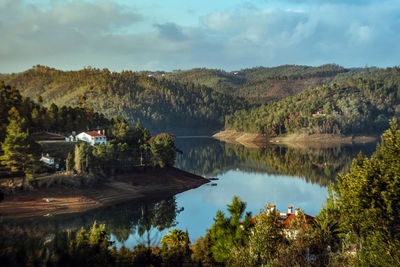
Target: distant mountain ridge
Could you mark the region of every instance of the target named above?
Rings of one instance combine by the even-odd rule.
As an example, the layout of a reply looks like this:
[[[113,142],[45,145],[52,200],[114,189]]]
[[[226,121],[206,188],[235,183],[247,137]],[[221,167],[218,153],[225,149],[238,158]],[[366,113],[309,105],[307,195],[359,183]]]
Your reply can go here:
[[[53,103],[60,105],[68,105],[73,106],[80,105],[85,107],[89,106],[109,117],[120,115],[126,118],[133,125],[139,122],[154,132],[166,131],[174,132],[178,129],[207,127],[214,130],[223,127],[224,116],[233,112],[238,109],[247,108],[248,104],[245,100],[218,92],[208,87],[187,82],[172,81],[163,77],[156,77],[142,73],[127,71],[119,73],[111,72],[106,69],[101,70],[88,67],[78,71],[62,71],[38,65],[27,71],[3,76],[5,82],[19,89],[24,96],[36,98],[40,95],[46,105]]]
[[[24,72],[12,74],[1,74],[0,79],[20,90],[23,95],[34,99],[41,95],[45,105],[51,104],[87,107],[92,107],[95,111],[103,113],[110,118],[116,115],[122,115],[132,124],[139,122],[154,132],[162,132],[166,131],[179,134],[185,134],[189,128],[191,134],[208,134],[224,127],[225,117],[230,122],[234,121],[231,115],[240,110],[255,110],[261,105],[278,101],[285,98],[297,95],[305,91],[323,86],[341,83],[353,78],[368,78],[378,74],[383,70],[376,68],[345,68],[335,64],[326,64],[318,67],[291,65],[285,65],[271,68],[259,67],[228,72],[221,70],[197,68],[189,70],[168,72],[158,71],[154,72],[150,71],[132,72],[134,71],[111,72],[107,69],[102,70],[89,67],[76,71],[63,71],[44,66],[38,65]],[[257,117],[245,122],[252,125],[262,119]],[[236,128],[245,129],[249,126],[242,126],[236,119]],[[229,122],[227,126],[234,127]],[[254,133],[254,127],[250,127]],[[198,131],[205,128],[203,132]]]
[[[389,120],[394,117],[400,118],[400,67],[385,68],[355,76],[345,76],[342,81],[334,82],[313,88],[307,89],[297,95],[287,97],[278,101],[250,109],[238,111],[231,115],[226,116],[225,128],[246,132],[260,133],[271,137],[292,134],[342,134],[346,135],[363,134],[377,135],[389,127]]]
[[[165,73],[155,72],[151,75],[163,75],[168,78],[180,81],[192,82],[196,84],[208,86],[220,92],[244,98],[250,102],[261,104],[270,101],[275,101],[285,97],[295,95],[306,89],[333,82],[337,82],[352,76],[364,76],[369,73],[376,72],[378,68],[353,68],[347,69],[335,64],[326,64],[317,67],[297,65],[284,65],[276,67],[258,67],[229,72],[221,70],[200,68],[183,71],[175,71],[171,73]]]

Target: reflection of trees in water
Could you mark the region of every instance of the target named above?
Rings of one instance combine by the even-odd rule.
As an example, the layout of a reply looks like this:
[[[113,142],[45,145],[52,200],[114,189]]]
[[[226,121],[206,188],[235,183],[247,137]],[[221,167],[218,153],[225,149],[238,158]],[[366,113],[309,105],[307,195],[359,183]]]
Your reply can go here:
[[[136,202],[126,203],[105,208],[91,211],[81,214],[57,216],[50,218],[40,218],[32,220],[4,221],[0,223],[0,262],[5,262],[1,259],[12,257],[21,257],[27,259],[29,255],[33,255],[44,249],[50,251],[55,243],[67,240],[74,237],[76,232],[83,226],[88,231],[95,221],[99,224],[105,224],[107,232],[113,235],[120,242],[126,241],[130,235],[135,235],[138,241],[147,245],[158,245],[161,239],[160,231],[176,226],[176,215],[184,209],[178,209],[175,197],[170,197],[162,200],[150,200],[142,203]]]
[[[259,173],[280,174],[302,177],[308,182],[316,183],[322,186],[325,186],[333,182],[338,173],[348,170],[354,157],[361,151],[368,156],[375,150],[375,144],[361,145],[350,145],[327,148],[295,148],[279,145],[270,145],[260,149],[252,149],[239,145],[223,143],[213,139],[177,139],[177,147],[183,151],[183,155],[178,156],[176,167],[205,176],[214,176],[222,174],[230,170],[240,169],[242,171]]]

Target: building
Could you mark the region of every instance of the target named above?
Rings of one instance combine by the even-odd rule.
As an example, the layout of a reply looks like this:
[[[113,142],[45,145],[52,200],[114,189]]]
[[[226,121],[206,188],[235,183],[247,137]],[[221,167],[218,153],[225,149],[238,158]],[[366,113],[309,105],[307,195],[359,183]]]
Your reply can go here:
[[[46,154],[44,157],[43,154],[40,160],[41,161],[49,165],[54,165],[54,157],[49,156],[49,154]]]
[[[107,143],[107,139],[104,133],[104,131],[98,130],[99,131],[95,131],[83,132],[77,135],[76,138],[77,141],[83,141],[88,143],[92,145],[99,144],[105,144]]]
[[[296,207],[293,213],[293,208],[292,206],[288,206],[288,211],[286,212],[276,211],[276,206],[272,204],[267,207],[267,213],[275,212],[278,217],[278,221],[282,226],[283,235],[288,238],[295,238],[298,231],[299,230],[292,230],[291,227],[293,222],[295,222],[300,219],[303,220],[304,224],[303,224],[306,228],[309,225],[313,224],[315,219],[314,217],[301,212],[300,212],[300,208]],[[256,217],[251,218],[251,223],[254,224],[256,223]]]
[[[73,142],[77,141],[75,136],[71,135],[70,136],[65,138],[65,141],[68,142]]]

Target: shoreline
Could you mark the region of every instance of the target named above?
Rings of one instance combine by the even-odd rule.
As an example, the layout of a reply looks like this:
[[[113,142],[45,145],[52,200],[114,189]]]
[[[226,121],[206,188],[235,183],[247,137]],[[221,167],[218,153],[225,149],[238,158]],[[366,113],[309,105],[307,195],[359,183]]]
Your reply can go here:
[[[99,182],[93,186],[67,187],[60,185],[54,185],[50,187],[39,188],[34,191],[22,191],[7,196],[0,204],[0,216],[4,219],[25,219],[37,217],[44,217],[62,214],[82,213],[94,209],[121,203],[132,200],[136,200],[174,195],[189,190],[196,188],[211,181],[200,176],[172,167],[161,169],[150,169],[143,171],[138,171],[127,174],[119,175],[107,181]]]
[[[233,130],[223,130],[211,136],[214,138],[229,143],[243,145],[250,148],[260,148],[269,144],[283,144],[296,147],[298,146],[305,147],[303,146],[316,147],[332,147],[347,144],[359,144],[375,142],[378,138],[374,136],[346,136],[331,134],[314,134],[310,135],[304,134],[292,134],[287,136],[275,137],[269,138],[265,135],[254,133],[241,132]]]

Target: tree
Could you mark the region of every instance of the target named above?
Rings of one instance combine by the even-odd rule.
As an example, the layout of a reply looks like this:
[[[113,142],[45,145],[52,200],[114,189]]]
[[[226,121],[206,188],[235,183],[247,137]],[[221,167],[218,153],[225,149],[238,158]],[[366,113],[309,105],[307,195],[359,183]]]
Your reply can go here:
[[[105,230],[105,226],[106,225],[102,224],[97,227],[96,220],[91,228],[88,234],[83,227],[81,229],[76,236],[75,240],[71,241],[69,250],[70,250],[69,254],[70,256],[68,260],[66,265],[73,266],[73,265],[80,266],[106,266],[114,262],[111,252],[110,247],[114,242],[109,241],[110,236]]]
[[[189,239],[189,235],[187,231],[185,232],[179,229],[175,229],[168,232],[168,234],[163,237],[161,241],[163,245],[161,254],[163,259],[164,266],[182,266],[191,265],[191,254],[192,252],[189,247],[190,242]]]
[[[70,172],[71,171],[74,169],[74,164],[71,153],[68,153],[66,160],[66,171]]]
[[[277,264],[278,256],[278,252],[282,247],[285,241],[282,232],[282,227],[278,220],[278,216],[276,212],[261,212],[256,217],[256,221],[255,225],[252,229],[252,233],[249,238],[249,243],[245,246],[232,247],[231,254],[232,255],[229,261],[232,266],[272,266]]]
[[[361,265],[379,265],[384,262],[390,265],[396,266],[400,265],[400,188],[400,129],[396,120],[392,120],[390,129],[383,134],[375,152],[370,159],[366,158],[361,154],[353,162],[350,171],[345,175],[340,176],[338,188],[340,211],[340,217],[344,231],[353,233],[361,247],[359,253],[359,260]]]
[[[164,244],[171,246],[182,246],[186,244],[187,244],[187,233],[186,233],[179,229],[175,229],[171,231],[168,231],[167,235],[166,235],[162,238],[161,243]]]
[[[131,129],[131,128],[125,119],[120,116],[119,116],[112,118],[112,125],[110,131],[112,136],[116,138],[118,141],[126,139],[128,133]]]
[[[209,234],[205,234],[207,235],[203,239],[203,237],[198,238],[196,242],[192,248],[193,253],[191,257],[192,257],[192,261],[199,266],[216,266],[216,263],[214,259],[211,251],[211,247],[212,245],[211,240]]]
[[[23,172],[23,184],[25,184],[26,177],[29,180],[33,178],[34,173],[39,164],[38,162],[40,157],[40,145],[36,143],[30,136],[25,125],[25,119],[21,118],[17,109],[13,107],[9,113],[9,124],[6,130],[7,134],[2,147],[4,155],[0,157],[1,163],[9,168],[12,173]]]
[[[82,161],[79,146],[79,144],[77,144],[75,145],[74,156],[74,170],[78,173],[82,173]]]
[[[168,166],[172,166],[175,164],[176,154],[176,148],[174,144],[174,138],[171,134],[162,133],[154,137],[149,140],[151,153],[152,153],[152,158],[153,166],[158,166],[163,167]]]
[[[247,213],[244,223],[242,225],[240,220],[243,218],[244,212],[246,207],[246,203],[241,201],[236,195],[233,199],[232,204],[228,205],[228,210],[231,215],[231,217],[226,218],[223,212],[219,210],[214,220],[215,222],[211,228],[208,233],[210,237],[212,244],[211,250],[216,261],[222,263],[226,263],[229,258],[231,249],[237,246],[242,246],[246,244],[250,226],[251,214]]]

